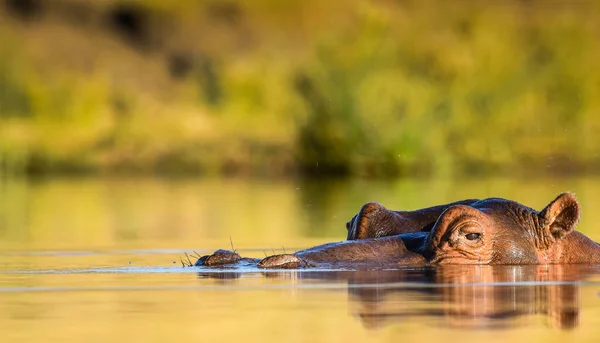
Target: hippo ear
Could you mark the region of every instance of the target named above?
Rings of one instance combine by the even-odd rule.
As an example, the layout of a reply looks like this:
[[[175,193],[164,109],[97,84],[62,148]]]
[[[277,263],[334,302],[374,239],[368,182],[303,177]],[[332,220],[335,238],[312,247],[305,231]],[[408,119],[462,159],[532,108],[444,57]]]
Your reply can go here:
[[[574,230],[579,221],[581,212],[579,204],[574,195],[570,193],[562,193],[539,213],[540,220],[543,226],[543,231],[545,235],[550,235],[549,239],[560,239],[569,233]]]

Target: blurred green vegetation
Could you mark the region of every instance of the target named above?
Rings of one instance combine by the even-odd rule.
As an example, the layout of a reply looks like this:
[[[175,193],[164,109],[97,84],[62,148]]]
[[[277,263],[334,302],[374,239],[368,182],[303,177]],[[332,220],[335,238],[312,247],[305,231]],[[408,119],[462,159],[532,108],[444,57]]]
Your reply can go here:
[[[600,44],[600,2],[494,1],[297,1],[260,0],[248,1],[93,1],[59,0],[51,2],[4,0],[0,18],[0,173],[11,174],[61,172],[139,172],[265,175],[357,175],[361,176],[590,173],[600,171]]]

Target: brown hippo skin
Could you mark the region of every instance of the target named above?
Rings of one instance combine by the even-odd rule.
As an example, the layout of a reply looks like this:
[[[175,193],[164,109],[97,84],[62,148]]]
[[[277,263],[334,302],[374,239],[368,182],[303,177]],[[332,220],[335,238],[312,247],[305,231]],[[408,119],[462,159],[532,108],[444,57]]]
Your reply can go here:
[[[367,203],[347,224],[348,234],[347,241],[325,244],[290,254],[274,255],[261,260],[255,259],[244,259],[234,252],[220,250],[211,255],[202,257],[196,262],[197,266],[231,265],[243,261],[255,263],[262,268],[293,268],[331,266],[348,267],[360,265],[400,265],[487,264],[492,265],[600,263],[600,246],[581,233],[574,230],[580,219],[580,206],[573,194],[563,193],[539,212],[514,201],[498,198],[491,198],[480,200],[473,199],[412,211],[391,211],[376,203]]]

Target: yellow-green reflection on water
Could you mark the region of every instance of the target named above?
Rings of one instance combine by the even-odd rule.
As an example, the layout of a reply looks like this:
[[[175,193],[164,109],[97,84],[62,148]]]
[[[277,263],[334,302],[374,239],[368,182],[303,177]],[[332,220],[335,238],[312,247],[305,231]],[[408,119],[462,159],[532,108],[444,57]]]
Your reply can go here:
[[[229,236],[243,255],[260,256],[264,251],[301,248],[346,237],[344,224],[365,202],[376,200],[391,208],[417,208],[464,198],[496,196],[510,198],[539,209],[563,191],[575,191],[583,207],[583,219],[578,229],[600,241],[598,179],[564,179],[528,180],[407,180],[389,182],[293,181],[109,179],[14,181],[0,183],[0,330],[4,342],[70,342],[145,341],[155,342],[224,340],[241,342],[374,341],[479,341],[499,342],[509,340],[539,342],[594,341],[600,333],[600,267],[576,266],[469,267],[428,270],[352,272],[343,271],[263,273],[252,269],[241,273],[206,271],[180,267],[179,256],[194,249],[200,253],[229,246]]]

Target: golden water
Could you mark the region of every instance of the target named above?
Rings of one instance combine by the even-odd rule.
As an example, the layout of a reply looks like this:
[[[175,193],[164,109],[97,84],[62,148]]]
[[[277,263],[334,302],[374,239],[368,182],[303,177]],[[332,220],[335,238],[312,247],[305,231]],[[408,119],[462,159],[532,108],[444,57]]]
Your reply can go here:
[[[583,217],[579,230],[600,241],[599,179],[463,180],[361,181],[282,181],[129,179],[65,179],[0,181],[0,331],[3,342],[105,342],[130,341],[163,342],[204,341],[269,342],[429,341],[544,342],[596,341],[600,336],[600,266],[453,267],[435,270],[349,271],[307,271],[267,273],[252,269],[239,272],[182,268],[178,257],[195,250],[198,254],[230,246],[230,236],[238,252],[257,257],[273,251],[292,250],[345,238],[344,224],[365,202],[376,200],[391,208],[412,209],[464,198],[496,196],[512,198],[540,210],[561,191],[574,191],[583,206]]]

